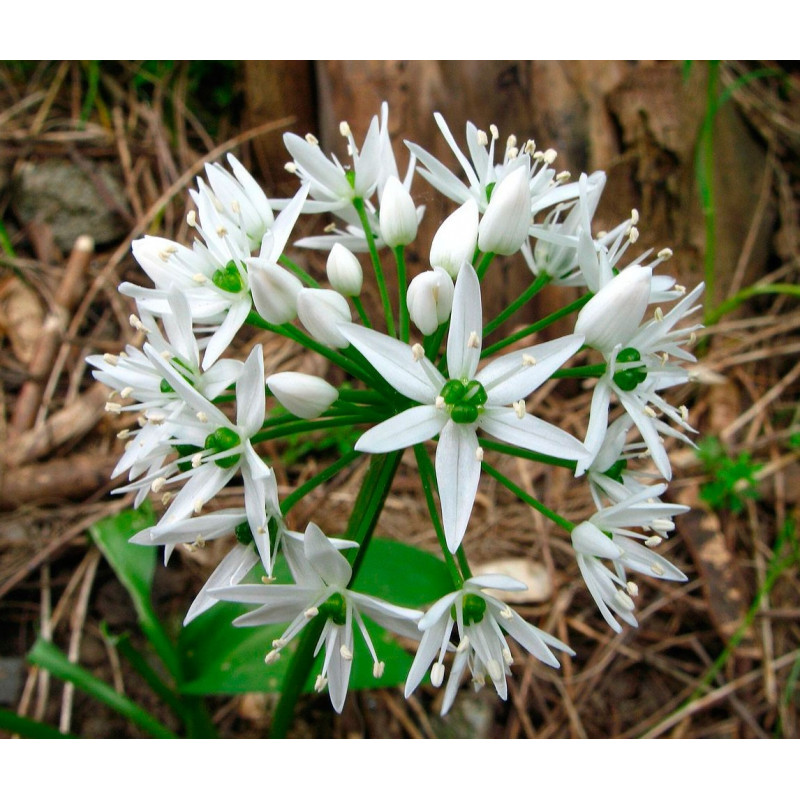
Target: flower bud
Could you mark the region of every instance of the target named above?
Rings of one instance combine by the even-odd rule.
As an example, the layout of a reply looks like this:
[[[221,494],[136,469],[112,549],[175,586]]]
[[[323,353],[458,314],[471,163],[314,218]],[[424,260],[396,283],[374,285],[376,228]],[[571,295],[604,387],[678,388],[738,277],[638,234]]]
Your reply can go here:
[[[434,270],[423,273],[415,277],[410,283],[407,293],[407,304],[410,318],[423,335],[429,335],[435,332],[440,325],[449,319],[453,301],[454,287],[452,279],[444,269],[436,268]]]
[[[518,251],[527,238],[532,219],[528,169],[524,164],[506,176],[493,190],[489,204],[479,225],[478,245],[482,252],[503,255],[510,255]]]
[[[387,180],[383,190],[380,203],[380,229],[383,240],[390,247],[404,246],[412,242],[416,238],[418,223],[416,208],[409,192],[396,176],[391,175]]]
[[[351,322],[352,318],[347,300],[339,293],[332,290],[303,288],[297,295],[297,315],[304,326],[315,340],[325,345],[339,349],[347,347],[350,342],[338,331],[338,325],[343,322]]]
[[[249,280],[254,303],[259,314],[270,324],[279,325],[293,320],[297,314],[297,295],[303,287],[301,281],[286,270],[268,261],[257,258],[247,259]]]
[[[355,255],[340,243],[335,243],[329,254],[326,267],[328,280],[334,289],[341,294],[349,296],[358,296],[361,292],[363,280],[363,274],[361,266]]]
[[[305,419],[312,419],[322,415],[338,397],[338,390],[322,378],[301,373],[289,371],[273,374],[266,381],[267,385],[278,401],[291,413],[298,417]]]
[[[471,261],[477,244],[479,216],[477,203],[474,198],[470,199],[449,216],[441,225],[434,236],[431,247],[430,262],[433,267],[439,267],[445,270],[451,278],[455,279],[464,261]]]
[[[635,265],[627,268],[611,279],[606,285],[601,288],[579,313],[575,327],[575,333],[584,335],[586,344],[604,353],[608,353],[617,345],[625,345],[637,330],[644,314],[649,301],[652,272],[652,268]]]

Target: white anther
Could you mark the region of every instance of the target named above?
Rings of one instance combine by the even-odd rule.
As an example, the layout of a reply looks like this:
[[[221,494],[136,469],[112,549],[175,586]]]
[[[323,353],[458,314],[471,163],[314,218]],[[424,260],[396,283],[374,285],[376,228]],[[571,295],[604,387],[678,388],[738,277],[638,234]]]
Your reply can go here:
[[[652,520],[649,526],[651,529],[660,533],[669,533],[675,529],[675,524],[669,519],[663,518],[665,519],[656,519]]]
[[[489,129],[491,135],[493,140],[495,140],[499,139],[499,132],[497,126],[494,124],[490,124]]]
[[[499,662],[495,659],[489,659],[487,665],[487,669],[489,674],[493,681],[497,682],[502,679],[503,674],[503,670]]]
[[[525,401],[521,399],[520,400],[513,402],[512,406],[518,419],[522,419],[525,417],[526,411]]]
[[[202,423],[207,423],[208,421],[208,417],[206,413],[202,411],[198,411],[196,414],[196,418]]]
[[[473,675],[472,683],[476,690],[480,690],[481,688],[485,686],[485,676],[482,674]]]
[[[425,355],[425,351],[423,346],[419,343],[416,343],[411,347],[413,359],[415,362],[419,362]]]
[[[562,171],[556,175],[556,182],[563,183],[569,181],[571,177],[571,173],[568,171]]]
[[[206,283],[208,279],[203,273],[197,273],[192,276],[192,280],[199,285],[202,285]]]
[[[106,402],[105,407],[105,412],[117,414],[121,413],[123,407],[121,404],[112,402]]]
[[[134,388],[130,386],[125,386],[120,392],[120,398],[126,399],[131,396],[134,392]]]
[[[537,360],[532,356],[528,354],[522,354],[522,362],[523,366],[534,366],[537,364]]]
[[[480,347],[480,340],[477,331],[471,331],[468,338],[467,345],[468,348],[477,349]]]
[[[274,649],[278,649],[282,648],[286,645],[286,641],[281,638],[276,639],[272,641],[272,646]]]
[[[318,675],[315,681],[314,688],[316,692],[322,692],[326,687],[328,682],[326,678],[322,675]]]
[[[228,229],[223,226],[219,226],[216,230],[216,234],[221,238],[223,238],[228,235]]]
[[[312,619],[317,616],[319,612],[318,608],[314,607],[310,607],[304,611],[304,617],[307,619]]]
[[[445,407],[445,403],[444,399],[441,395],[437,395],[435,399],[435,406],[437,410],[443,410]]]
[[[130,429],[123,429],[116,434],[116,438],[122,440],[129,438],[132,435]]]
[[[379,679],[382,677],[385,669],[385,663],[380,661],[374,663],[372,673],[374,678]]]
[[[667,260],[672,257],[673,251],[669,248],[664,248],[659,251],[657,255],[659,259],[663,260]]]
[[[634,208],[631,210],[631,214],[630,218],[631,220],[631,224],[634,226],[638,224],[640,217],[638,210]]]
[[[686,292],[686,288],[684,285],[676,284],[674,286],[674,290],[680,294],[680,295],[684,295]]]
[[[509,149],[516,148],[517,144],[517,139],[516,135],[512,134],[507,138],[506,148]]]
[[[557,157],[557,150],[550,148],[543,152],[543,158],[544,162],[550,165],[554,162]]]
[[[628,231],[628,236],[629,242],[633,244],[637,241],[639,237],[639,233],[638,228],[632,226],[629,232]]]
[[[233,200],[230,205],[232,213],[238,216],[239,215],[241,210],[239,202],[235,200]]]
[[[264,660],[265,664],[269,665],[273,664],[279,660],[281,655],[279,651],[273,650],[266,655]]]
[[[513,147],[506,149],[506,155],[509,159],[513,159],[517,157],[518,153],[518,148],[514,147]]]
[[[617,589],[616,594],[617,599],[620,605],[627,610],[632,610],[636,607],[631,597],[627,594],[621,589]]]
[[[319,140],[311,133],[307,133],[305,136],[305,140],[310,144],[315,146],[319,144]]]
[[[691,332],[688,341],[688,345],[691,346],[695,344],[697,336],[696,338],[696,332]]]
[[[654,311],[654,316],[655,320],[659,322],[663,321],[664,317],[662,309],[660,307],[656,307]]]
[[[663,540],[660,536],[655,535],[648,538],[644,541],[645,546],[652,548],[654,548],[661,544]]]
[[[504,619],[508,620],[513,618],[513,613],[509,606],[505,605],[499,612],[500,616]]]
[[[445,670],[443,663],[438,662],[432,666],[430,675],[431,683],[434,687],[439,688],[444,680]]]
[[[205,539],[199,534],[193,543],[193,546],[198,549],[204,549],[206,545]]]
[[[195,210],[191,210],[187,213],[186,220],[188,226],[193,228],[196,227],[197,221],[197,216]]]
[[[269,585],[275,582],[276,578],[273,576],[266,576],[266,575],[261,577],[261,580],[262,584]]]
[[[330,223],[323,228],[323,232],[328,234],[333,233],[336,231],[336,223]]]
[[[657,576],[664,576],[664,570],[660,564],[653,562],[650,566],[651,571]]]
[[[159,477],[152,482],[151,487],[151,491],[155,493],[159,493],[163,488],[166,484],[166,479],[163,477]]]
[[[477,461],[482,462],[484,459],[484,449],[480,446],[476,448],[475,453],[475,457]]]
[[[503,647],[501,651],[502,653],[503,659],[506,665],[509,666],[513,664],[513,659],[512,655],[510,651],[507,647]]]
[[[119,361],[119,356],[109,353],[105,353],[103,357],[105,362],[113,366],[117,365]]]
[[[523,149],[526,154],[531,155],[534,153],[536,148],[535,141],[531,139],[528,139],[525,144]]]
[[[626,587],[628,592],[631,597],[637,597],[639,593],[639,589],[637,584],[632,581],[627,581]]]
[[[193,509],[194,513],[199,515],[202,511],[203,507],[204,504],[202,500],[198,499],[194,504]]]
[[[342,644],[339,650],[341,658],[347,661],[351,661],[353,659],[353,655],[352,651],[348,648],[346,644]]]
[[[469,636],[464,636],[459,643],[456,649],[456,652],[462,652],[467,649],[470,645]]]
[[[644,406],[643,410],[646,415],[652,418],[656,418],[657,417],[657,413],[649,406]]]
[[[351,134],[351,130],[349,125],[346,120],[339,123],[339,130],[340,134],[344,137],[349,137]]]
[[[681,405],[678,409],[682,420],[687,423],[689,415],[688,409],[685,405]]]
[[[284,169],[291,174],[296,174],[297,170],[297,166],[295,162],[289,161],[284,164]]]
[[[148,413],[145,424],[148,423],[156,425],[162,425],[166,420],[166,413],[159,411],[153,411]]]
[[[666,365],[669,360],[669,355],[665,350],[660,356],[660,362],[662,366]]]
[[[150,333],[149,329],[147,329],[139,318],[134,314],[129,315],[129,323],[135,330],[146,333]]]
[[[259,535],[264,535],[267,533],[267,529],[262,525],[258,525],[256,530],[256,534]]]
[[[477,138],[479,146],[485,147],[488,143],[488,139],[487,135],[485,131],[479,130],[477,133]]]
[[[201,466],[203,457],[202,453],[196,453],[192,456],[191,463],[192,468],[196,469]]]
[[[168,492],[170,491],[161,493],[161,500],[162,506],[166,507],[172,500],[176,494],[173,492]]]

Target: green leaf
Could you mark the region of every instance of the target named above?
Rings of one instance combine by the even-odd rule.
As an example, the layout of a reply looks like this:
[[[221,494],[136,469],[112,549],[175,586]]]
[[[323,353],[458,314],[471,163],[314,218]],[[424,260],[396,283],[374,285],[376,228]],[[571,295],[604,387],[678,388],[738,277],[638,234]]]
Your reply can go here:
[[[155,524],[156,520],[152,510],[147,504],[136,510],[130,509],[96,523],[90,527],[90,534],[132,599],[141,628],[172,676],[177,680],[179,676],[179,659],[170,639],[154,611],[151,600],[151,590],[159,548],[132,544],[128,541],[135,533]]]
[[[156,738],[176,738],[175,734],[150,715],[143,709],[125,696],[118,693],[110,686],[97,678],[91,673],[82,667],[69,661],[65,654],[53,644],[42,639],[38,639],[28,656],[29,661],[47,670],[57,678],[66,682],[71,682],[79,689],[101,701],[112,709],[133,722]]]
[[[8,710],[0,708],[0,729],[25,738],[76,738],[72,735],[62,733],[56,728],[29,718],[20,716]]]
[[[179,640],[185,680],[179,691],[188,694],[231,694],[249,692],[276,692],[281,689],[296,641],[285,648],[281,659],[270,665],[264,664],[264,657],[272,648],[272,641],[280,637],[288,623],[250,628],[236,628],[232,626],[233,619],[254,607],[239,604],[218,603],[184,629]],[[371,542],[353,589],[397,604],[415,608],[430,603],[454,589],[445,563],[432,555],[398,542],[376,539]],[[372,674],[373,662],[361,635],[356,630],[353,669],[350,681],[350,689],[398,685],[404,681],[413,658],[393,637],[369,620],[365,621],[379,658],[386,664],[383,676],[377,680]],[[319,653],[304,691],[312,692],[314,679],[321,671],[323,654]],[[277,581],[288,582],[285,565],[278,564],[275,573]]]

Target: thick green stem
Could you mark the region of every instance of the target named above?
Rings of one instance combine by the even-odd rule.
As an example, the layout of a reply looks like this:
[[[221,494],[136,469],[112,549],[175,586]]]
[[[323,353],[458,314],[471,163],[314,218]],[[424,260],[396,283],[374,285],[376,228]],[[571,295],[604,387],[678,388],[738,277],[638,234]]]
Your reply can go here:
[[[331,479],[355,460],[363,455],[359,451],[351,450],[331,465],[317,474],[312,478],[308,480],[285,498],[280,504],[281,513],[285,516],[291,509],[295,505],[304,497],[316,488]]]
[[[402,455],[402,450],[391,453],[372,455],[368,470],[355,501],[348,525],[347,538],[359,543],[353,562],[353,580],[355,578],[383,508]],[[291,660],[280,698],[274,714],[270,731],[270,738],[285,738],[291,726],[297,701],[310,676],[315,659],[314,652],[325,623],[325,616],[321,614],[309,622],[299,639],[299,644]],[[352,559],[354,550],[350,550],[348,554]]]
[[[494,468],[484,462],[483,467],[484,471],[504,486],[516,496],[523,501],[537,510],[549,519],[570,533],[575,528],[575,524],[562,517],[526,492],[512,481]]]
[[[483,336],[486,337],[494,331],[541,290],[550,280],[550,275],[543,273],[537,277],[523,294],[512,303],[502,312],[485,326],[483,330]]]
[[[367,313],[359,297],[354,295],[351,299],[356,310],[364,326],[371,329],[373,327],[370,321]]]
[[[396,337],[396,332],[391,304],[382,267],[375,243],[374,236],[367,215],[363,199],[355,198],[353,203],[362,225],[366,238],[381,299],[388,335]]]
[[[485,275],[495,255],[494,253],[485,253],[482,258],[476,269],[477,276],[481,282]]]
[[[492,440],[479,437],[478,440],[480,446],[484,449],[518,457],[528,460],[566,468],[574,471],[576,464],[575,460],[570,460],[549,456]]]

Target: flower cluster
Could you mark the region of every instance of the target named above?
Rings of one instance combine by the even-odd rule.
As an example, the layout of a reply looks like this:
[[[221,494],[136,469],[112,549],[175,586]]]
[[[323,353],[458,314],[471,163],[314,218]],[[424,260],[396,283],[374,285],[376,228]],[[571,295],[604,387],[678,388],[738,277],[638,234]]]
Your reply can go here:
[[[385,103],[359,148],[347,123],[341,123],[347,158],[327,157],[315,137],[284,136],[299,189],[289,200],[270,199],[233,155],[229,167],[211,163],[193,191],[189,223],[197,235],[190,247],[151,235],[134,243],[133,254],[153,286],[123,284],[119,290],[137,303],[130,323],[146,338],[142,347],[89,358],[96,378],[111,388],[107,411],[134,415],[114,477],[125,474],[136,505],[155,495],[165,507],[159,522],[132,538],[137,545],[164,545],[166,560],[178,544],[193,548],[226,535],[234,543],[186,613],[187,624],[220,601],[257,605],[235,621],[236,626],[287,625],[264,659],[271,665],[296,637],[313,636],[324,655],[316,684],[341,711],[350,681],[356,631],[373,659],[373,678],[380,681],[385,664],[364,620],[419,643],[404,689],[410,695],[429,672],[434,687],[445,683],[443,713],[450,709],[467,668],[477,688],[488,678],[503,699],[513,658],[508,637],[551,668],[560,666],[554,651],[571,654],[569,646],[531,624],[494,594],[526,588],[507,575],[472,577],[466,551],[474,502],[482,475],[496,478],[570,535],[577,564],[601,615],[615,631],[636,623],[634,573],[667,580],[685,580],[683,573],[655,551],[687,507],[662,500],[672,473],[664,437],[689,441],[688,411],[665,400],[663,392],[687,381],[695,324],[685,321],[696,309],[702,286],[689,292],[656,270],[672,255],[668,249],[626,260],[638,236],[636,211],[610,232],[594,236],[591,223],[606,181],[602,172],[573,178],[553,166],[558,154],[510,136],[502,147],[495,125],[485,133],[469,122],[464,153],[440,114],[435,118],[464,179],[417,144],[407,142],[410,162],[402,180],[388,134],[388,110]],[[357,590],[358,575],[404,449],[412,448],[452,589],[426,607],[410,608]],[[361,431],[353,450],[283,498],[260,443],[345,425]],[[496,452],[566,468],[589,487],[597,510],[586,520],[570,521],[526,493],[489,463]],[[346,531],[331,539],[312,521],[302,533],[290,529],[290,511],[301,498],[362,458],[369,459],[368,492],[358,497]],[[267,375],[261,343],[242,361],[222,357],[245,323],[321,355],[348,380],[336,387],[323,378],[291,371]],[[566,430],[539,417],[529,398],[549,380],[594,379],[589,415],[582,430]],[[457,205],[433,235],[428,268],[409,277],[405,247],[415,241],[425,209],[412,199],[415,174]],[[485,319],[483,300],[496,260],[519,255],[531,288],[494,319]],[[583,288],[582,301],[498,340],[495,331],[551,283]],[[299,215],[324,213],[336,218],[323,232],[293,245],[328,252],[323,284],[295,263],[288,248]],[[545,329],[577,308],[573,334],[548,339]],[[361,304],[365,272],[375,280],[382,309]],[[216,495],[227,485],[242,498],[233,508],[221,504]],[[285,561],[291,579],[274,582],[277,565]],[[566,367],[578,353],[589,353],[589,364]]]

